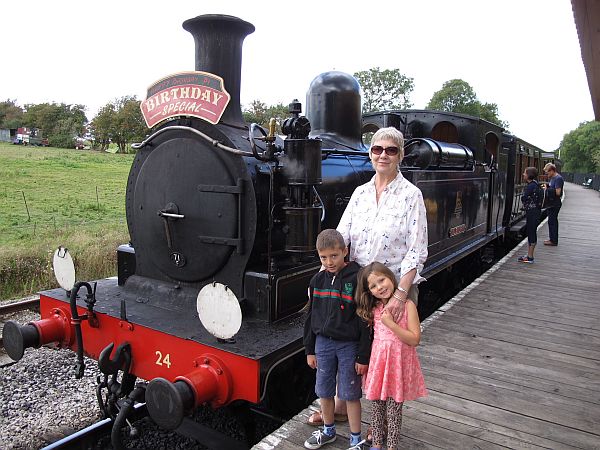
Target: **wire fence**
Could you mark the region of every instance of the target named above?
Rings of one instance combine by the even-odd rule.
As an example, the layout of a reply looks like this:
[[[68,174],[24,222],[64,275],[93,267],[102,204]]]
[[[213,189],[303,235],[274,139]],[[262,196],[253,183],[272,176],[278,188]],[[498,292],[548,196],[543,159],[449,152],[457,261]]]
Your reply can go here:
[[[109,227],[114,230],[122,227],[126,230],[126,221],[124,207],[126,193],[94,186],[86,186],[84,191],[64,193],[42,192],[38,190],[31,192],[24,190],[0,190],[0,244],[10,242],[12,238],[19,240],[24,238],[63,232],[75,228],[94,228]],[[103,190],[109,194],[101,195]]]
[[[7,229],[10,228],[11,234],[25,235],[29,235],[33,237],[55,233],[57,234],[71,229],[108,226],[123,226],[125,231],[127,230],[127,225],[125,217],[121,218],[114,218],[101,220],[89,219],[73,219],[57,218],[53,216],[48,219],[38,220],[32,220],[24,223],[12,225],[5,227],[0,226],[0,232],[6,232],[3,228]]]

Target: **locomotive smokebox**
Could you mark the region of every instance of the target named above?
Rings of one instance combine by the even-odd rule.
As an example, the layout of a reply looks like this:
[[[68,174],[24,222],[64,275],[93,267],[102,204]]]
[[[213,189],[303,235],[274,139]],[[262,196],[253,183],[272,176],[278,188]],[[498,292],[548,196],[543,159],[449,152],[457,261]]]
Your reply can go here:
[[[236,17],[225,15],[203,15],[183,22],[183,28],[193,35],[195,42],[195,70],[208,72],[222,77],[227,91],[231,94],[231,99],[221,118],[221,122],[231,125],[245,127],[240,104],[241,67],[243,39],[255,31],[255,27],[251,24]]]

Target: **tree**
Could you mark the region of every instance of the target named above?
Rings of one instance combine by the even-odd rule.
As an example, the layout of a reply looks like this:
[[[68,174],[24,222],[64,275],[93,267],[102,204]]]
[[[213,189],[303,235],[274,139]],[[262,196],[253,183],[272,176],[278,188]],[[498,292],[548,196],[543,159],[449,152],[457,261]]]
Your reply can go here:
[[[23,109],[16,104],[16,100],[7,99],[6,101],[0,102],[0,129],[15,129],[19,127],[22,123]]]
[[[116,111],[113,103],[108,103],[100,109],[96,116],[92,121],[90,125],[90,132],[94,137],[93,148],[99,148],[99,150],[104,151],[108,149],[111,139],[112,125],[115,119]]]
[[[564,135],[559,148],[559,153],[561,158],[564,162],[564,166],[563,170],[567,172],[590,173],[600,173],[600,122],[594,121],[581,123],[578,128]]]
[[[107,104],[101,108],[95,118],[93,119],[91,128],[97,144],[102,150],[106,150],[110,142],[116,143],[121,153],[126,153],[128,149],[128,144],[142,141],[147,133],[147,128],[140,109],[140,101],[134,96],[123,96]]]
[[[112,140],[118,145],[120,153],[126,153],[128,144],[135,142],[141,142],[147,134],[148,129],[143,118],[140,107],[140,101],[135,97],[126,96],[118,99],[115,106],[116,112],[114,127],[112,135]]]
[[[360,71],[353,74],[358,81],[362,89],[362,109],[363,113],[379,110],[390,109],[406,109],[412,106],[409,97],[414,88],[414,79],[401,74],[399,69],[391,69],[381,70],[377,67],[364,71]]]
[[[453,79],[444,83],[441,90],[435,92],[428,104],[426,109],[431,109],[459,113],[481,118],[488,121],[496,124],[508,130],[508,123],[501,120],[498,116],[498,108],[496,103],[481,103],[477,98],[475,91],[466,81],[459,79]]]
[[[244,110],[242,114],[245,121],[249,123],[256,123],[267,129],[268,129],[270,119],[275,118],[278,124],[278,128],[280,129],[282,123],[286,118],[290,116],[289,112],[289,106],[282,103],[270,106],[268,106],[264,103],[258,100],[251,101],[250,107]]]
[[[50,145],[67,148],[73,147],[75,138],[82,135],[85,131],[85,125],[87,122],[84,105],[73,105],[61,103],[45,103],[41,104],[31,104],[25,105],[25,112],[23,116],[24,125],[33,128],[37,128],[41,129],[44,136],[48,138]]]

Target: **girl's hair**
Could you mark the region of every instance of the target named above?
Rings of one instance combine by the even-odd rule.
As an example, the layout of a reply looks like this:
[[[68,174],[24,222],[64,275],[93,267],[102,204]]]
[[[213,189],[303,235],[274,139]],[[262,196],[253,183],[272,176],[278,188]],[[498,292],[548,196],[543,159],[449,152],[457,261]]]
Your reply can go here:
[[[380,274],[392,280],[394,291],[398,285],[395,277],[392,271],[383,264],[379,262],[374,262],[360,269],[358,274],[358,278],[356,295],[357,313],[359,317],[366,321],[371,325],[373,324],[373,309],[379,301],[370,291],[369,287],[368,278],[372,273]]]
[[[533,167],[527,167],[525,170],[526,175],[529,180],[536,180],[538,176],[538,173],[537,168]]]

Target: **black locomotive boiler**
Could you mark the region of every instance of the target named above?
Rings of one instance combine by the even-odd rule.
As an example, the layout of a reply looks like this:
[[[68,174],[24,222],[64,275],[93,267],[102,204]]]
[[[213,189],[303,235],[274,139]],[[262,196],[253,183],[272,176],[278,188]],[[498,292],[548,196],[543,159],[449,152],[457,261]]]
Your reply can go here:
[[[40,293],[41,320],[23,326],[9,321],[2,334],[9,356],[18,361],[26,348],[52,343],[78,352],[77,377],[83,374],[84,354],[97,360],[103,374],[96,392],[103,414],[114,418],[117,431],[131,412],[131,404],[145,402],[151,418],[162,427],[178,431],[194,408],[207,403],[216,408],[231,404],[260,405],[281,414],[296,412],[313,397],[313,374],[304,363],[301,308],[305,305],[308,280],[320,268],[314,245],[319,229],[336,227],[354,189],[374,175],[361,135],[383,126],[395,126],[407,135],[406,154],[401,170],[405,176],[422,190],[427,208],[430,256],[423,273],[431,277],[504,236],[519,219],[506,213],[508,185],[514,186],[514,168],[507,156],[516,152],[503,145],[502,128],[474,117],[427,111],[388,111],[361,116],[360,86],[352,76],[341,72],[325,72],[314,79],[307,93],[305,118],[297,101],[290,103],[290,117],[281,125],[285,138],[243,120],[239,98],[243,39],[255,30],[251,24],[231,16],[207,15],[188,20],[182,25],[195,39],[196,70],[167,77],[150,87],[146,108],[156,122],[147,138],[140,144],[127,181],[126,212],[131,243],[118,248],[118,277],[90,283],[70,281],[62,288]]]

